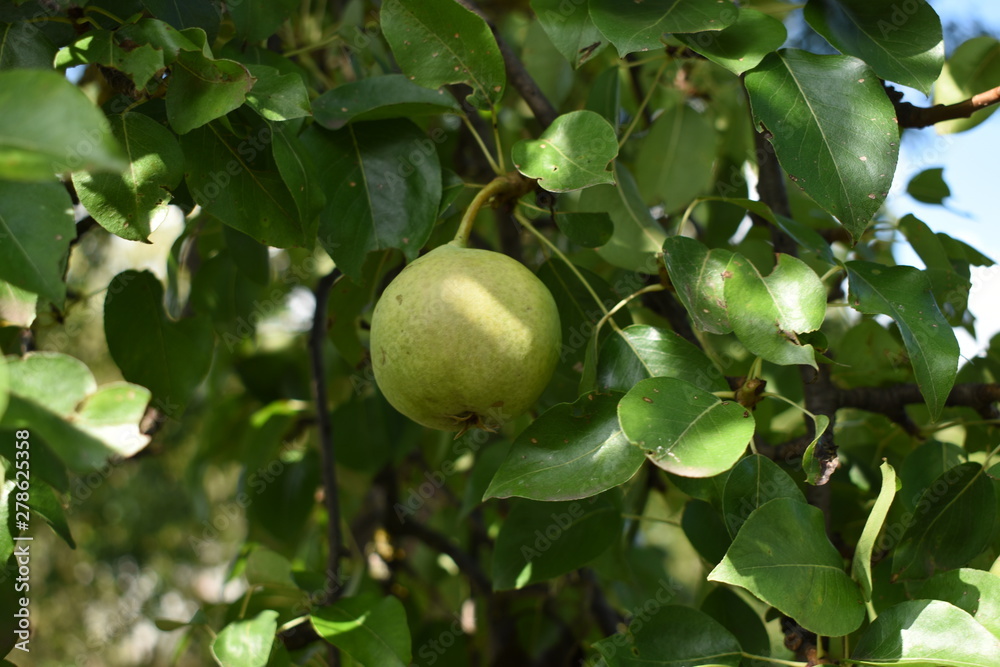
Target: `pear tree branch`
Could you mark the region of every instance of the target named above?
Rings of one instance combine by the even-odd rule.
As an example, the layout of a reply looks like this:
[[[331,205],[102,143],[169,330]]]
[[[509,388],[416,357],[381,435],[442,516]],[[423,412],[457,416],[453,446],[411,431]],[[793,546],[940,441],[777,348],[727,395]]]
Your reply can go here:
[[[906,128],[923,128],[942,122],[962,118],[969,118],[975,112],[993,105],[1000,103],[1000,85],[991,89],[977,94],[963,101],[947,105],[940,104],[929,107],[919,107],[907,102],[901,102],[902,94],[891,87],[887,87],[887,92],[894,104],[896,110],[899,126]]]

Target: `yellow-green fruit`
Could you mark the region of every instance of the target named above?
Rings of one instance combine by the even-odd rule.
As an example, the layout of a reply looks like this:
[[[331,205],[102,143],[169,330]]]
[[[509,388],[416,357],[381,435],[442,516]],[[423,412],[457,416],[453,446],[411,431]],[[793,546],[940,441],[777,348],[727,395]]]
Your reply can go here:
[[[372,318],[370,344],[376,382],[387,400],[404,415],[425,426],[446,431],[463,431],[473,425],[491,429],[524,412],[535,402],[551,378],[560,353],[561,337],[559,316],[553,297],[543,283],[521,263],[498,252],[465,248],[453,243],[441,246],[412,262],[390,283],[376,305]]]

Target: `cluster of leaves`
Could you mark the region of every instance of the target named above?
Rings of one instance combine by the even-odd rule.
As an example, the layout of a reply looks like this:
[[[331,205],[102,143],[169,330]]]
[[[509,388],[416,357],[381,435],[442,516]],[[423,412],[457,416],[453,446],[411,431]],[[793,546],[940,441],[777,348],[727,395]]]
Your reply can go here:
[[[246,596],[232,604],[203,604],[193,619],[158,621],[163,632],[179,631],[222,665],[306,664],[324,639],[355,665],[463,664],[475,654],[530,664],[742,664],[828,655],[844,664],[994,666],[1000,656],[1000,532],[994,425],[951,397],[959,384],[995,388],[996,356],[960,367],[954,326],[975,330],[967,306],[972,267],[993,265],[981,252],[909,215],[895,221],[881,210],[896,172],[901,130],[885,81],[933,92],[938,103],[957,102],[996,85],[1000,42],[976,37],[946,56],[940,20],[925,0],[809,0],[803,17],[839,54],[785,47],[792,8],[776,2],[538,0],[491,23],[456,0],[353,0],[335,17],[309,3],[96,1],[69,5],[21,2],[0,9],[0,340],[0,472],[0,560],[12,564],[17,504],[15,434],[30,432],[30,509],[73,547],[66,511],[75,479],[146,449],[154,420],[164,441],[185,441],[191,471],[240,464],[237,498],[249,527],[228,570],[246,582]],[[366,323],[379,290],[401,265],[453,236],[468,189],[493,176],[540,189],[505,206],[512,216],[480,216],[474,243],[520,255],[557,298],[563,332],[561,363],[535,418],[514,419],[497,435],[470,432],[452,443],[394,414],[374,387],[366,359]],[[288,326],[290,301],[333,265],[344,275],[330,293],[324,372],[331,404],[312,407],[303,334],[274,341],[267,324]],[[329,410],[336,446],[343,520],[355,547],[329,572],[324,559],[327,514],[314,500],[322,479],[314,423]],[[176,206],[187,214],[154,274],[135,263],[101,278],[100,261],[115,237],[143,245]],[[940,203],[947,192],[939,171],[927,170],[909,185],[915,198]],[[910,243],[927,268],[895,266],[891,245]],[[967,131],[989,113],[942,122],[945,131]],[[187,542],[198,554],[209,538],[193,520]],[[183,491],[207,503],[201,476]],[[779,647],[781,634],[802,639],[790,654]],[[75,66],[85,67],[77,84],[65,76]],[[17,599],[5,584],[2,608]]]

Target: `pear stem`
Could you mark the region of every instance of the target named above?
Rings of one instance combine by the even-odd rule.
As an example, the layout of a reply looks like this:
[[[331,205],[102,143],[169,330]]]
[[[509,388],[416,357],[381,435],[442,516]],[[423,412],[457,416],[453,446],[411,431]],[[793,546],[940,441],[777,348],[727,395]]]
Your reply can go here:
[[[479,191],[473,199],[463,216],[452,244],[461,247],[467,246],[474,222],[481,208],[494,198],[501,195],[520,196],[526,192],[526,184],[525,179],[515,172],[509,172],[494,179]]]

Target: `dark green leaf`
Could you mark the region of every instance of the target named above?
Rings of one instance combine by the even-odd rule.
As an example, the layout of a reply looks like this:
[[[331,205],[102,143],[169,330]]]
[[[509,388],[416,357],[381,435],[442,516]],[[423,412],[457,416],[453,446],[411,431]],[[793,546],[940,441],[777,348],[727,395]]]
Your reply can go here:
[[[213,60],[206,57],[200,52],[180,51],[175,62],[171,66],[171,72],[166,99],[166,111],[171,127],[179,134],[185,134],[229,113],[242,105],[254,84],[254,80],[245,66],[232,60]]]
[[[453,0],[386,0],[381,9],[382,30],[404,74],[420,85],[435,89],[450,83],[468,83],[475,92],[469,96],[470,103],[479,108],[488,108],[498,102],[503,96],[506,80],[505,66],[495,39],[485,21]]]
[[[604,245],[612,236],[614,228],[610,215],[605,213],[569,212],[556,212],[555,220],[560,230],[572,241],[584,247],[593,248]]]
[[[256,81],[246,96],[246,103],[268,121],[282,121],[311,115],[308,92],[301,77],[295,74],[283,74],[273,67],[252,64],[246,66],[250,74]]]
[[[850,660],[852,664],[877,666],[898,664],[916,667],[995,667],[1000,651],[1000,641],[979,624],[966,612],[946,602],[934,600],[916,600],[900,603],[882,612],[861,637],[853,651]]]
[[[310,615],[311,624],[322,638],[341,649],[362,664],[390,667],[404,667],[410,663],[412,655],[410,632],[407,623],[406,611],[398,599],[391,596],[383,597],[367,594],[360,596],[340,599],[332,605],[320,608]]]
[[[186,161],[186,182],[195,202],[201,205],[205,212],[266,245],[285,247],[304,244],[306,231],[299,217],[298,208],[272,155],[273,131],[262,121],[244,128],[248,136],[240,136],[224,130],[221,124],[214,123],[192,131],[180,138]]]
[[[965,463],[946,471],[924,491],[912,514],[904,515],[908,529],[897,546],[893,558],[893,571],[897,577],[905,579],[919,579],[929,577],[937,570],[964,566],[988,545],[997,511],[996,495],[993,484],[978,463]]]
[[[720,31],[710,31],[687,34],[676,34],[676,38],[691,49],[735,74],[741,74],[757,66],[767,54],[779,48],[787,37],[787,31],[781,21],[765,13],[744,6],[740,8],[736,22]]]
[[[591,19],[585,2],[567,2],[563,0],[531,0],[531,7],[548,37],[559,51],[574,68],[578,68],[602,50],[608,44]]]
[[[634,52],[653,50],[663,47],[663,36],[668,33],[692,33],[710,30],[721,30],[736,21],[738,12],[731,2],[714,0],[650,0],[640,3],[622,3],[617,0],[590,0],[589,6],[592,20],[611,43],[615,45],[621,57]]]
[[[943,600],[967,612],[996,637],[1000,640],[1000,577],[995,574],[975,569],[964,568],[939,573],[927,581],[919,590],[919,598]]]
[[[860,590],[843,570],[842,557],[827,538],[822,511],[792,498],[778,498],[763,505],[752,513],[738,533],[724,559],[709,575],[709,579],[743,587],[760,599],[793,618],[804,628],[822,635],[839,636],[853,632],[861,625],[865,612]]]
[[[663,204],[665,212],[674,212],[688,205],[690,201],[710,188],[713,176],[713,166],[716,156],[717,133],[708,114],[697,111],[689,104],[680,103],[673,106],[657,117],[648,134],[643,138],[635,165],[639,190],[648,203]]]
[[[168,414],[181,411],[208,371],[215,341],[207,318],[198,317],[175,321],[169,319],[163,309],[163,287],[150,272],[125,271],[112,280],[105,302],[105,333],[110,353],[125,378],[150,389],[158,400],[160,409]]]
[[[618,160],[614,162],[614,180],[618,185],[600,185],[586,189],[581,196],[579,205],[582,210],[610,213],[614,226],[614,232],[611,240],[598,249],[598,254],[606,261],[613,265],[627,270],[653,273],[657,271],[656,255],[660,250],[666,237],[663,229],[650,213],[639,191],[633,176]]]
[[[359,283],[365,258],[370,251],[397,248],[412,262],[426,242],[434,225],[441,196],[441,171],[434,142],[409,120],[387,120],[348,126],[334,133],[313,127],[301,137],[319,170],[320,181],[327,195],[327,204],[320,216],[320,242],[344,273]]]
[[[216,661],[224,667],[263,667],[267,664],[277,628],[278,611],[266,610],[261,612],[254,619],[243,621],[236,621],[229,624],[214,637],[211,643],[212,654]]]
[[[944,199],[950,196],[951,192],[949,187],[943,178],[943,167],[925,169],[913,177],[907,185],[907,193],[918,201],[929,204],[942,204]]]
[[[860,260],[846,262],[850,287],[849,300],[852,307],[862,313],[889,315],[898,326],[916,375],[917,383],[926,402],[932,419],[938,419],[956,378],[959,347],[953,331],[941,313],[931,293],[928,279],[922,271],[908,266],[891,267]]]
[[[187,2],[177,2],[177,0],[142,0],[142,4],[153,16],[178,29],[183,29],[195,27],[203,29],[207,33],[208,41],[214,41],[219,29],[220,19],[223,12],[218,0]]]
[[[408,118],[445,113],[459,113],[461,109],[454,97],[444,89],[432,90],[414,83],[401,73],[372,77],[340,85],[320,95],[312,104],[314,116],[317,122],[330,129],[339,129],[351,121],[379,120],[391,118]]]
[[[685,307],[697,327],[709,333],[724,334],[732,331],[724,294],[724,275],[733,257],[733,253],[722,248],[709,249],[695,239],[681,236],[672,236],[663,243],[663,259],[678,298]]]
[[[561,115],[535,140],[523,140],[514,145],[511,152],[515,167],[524,175],[538,180],[541,187],[552,192],[567,192],[601,184],[615,184],[615,178],[608,166],[618,153],[618,144],[614,129],[604,118],[595,112],[580,110]]]
[[[684,513],[681,520],[681,526],[688,540],[702,558],[712,565],[719,563],[725,555],[730,545],[732,540],[720,515],[709,502],[698,499],[691,499],[685,506]]]
[[[78,172],[73,175],[73,183],[82,204],[100,225],[123,238],[136,241],[147,241],[152,225],[165,215],[171,192],[179,185],[183,177],[184,158],[174,134],[144,114],[130,113],[109,117],[113,136],[124,146],[129,168],[118,174]]]
[[[815,351],[812,346],[799,340],[797,334],[815,331],[821,326],[826,312],[826,289],[819,278],[807,264],[789,255],[779,253],[777,266],[768,276],[762,275],[758,268],[746,258],[737,254],[730,260],[724,282],[724,291],[729,320],[738,339],[754,354],[774,363],[783,365],[806,364],[815,367]]]
[[[751,455],[741,460],[729,473],[723,495],[723,505],[725,525],[731,536],[735,536],[753,511],[769,501],[778,498],[786,498],[800,502],[806,502],[804,495],[789,475],[775,463],[761,455]]]
[[[729,587],[719,586],[710,592],[701,603],[700,609],[720,623],[737,638],[744,652],[760,656],[770,655],[770,642],[767,631],[757,612]]]
[[[904,6],[891,0],[809,0],[804,11],[805,18],[813,28],[842,53],[854,56],[868,63],[881,78],[915,88],[927,94],[940,73],[944,60],[944,45],[940,18],[925,0],[913,0]]]
[[[621,84],[619,67],[615,66],[605,70],[596,77],[590,86],[585,108],[598,113],[610,123],[617,133],[620,126]]]
[[[533,583],[545,581],[579,568],[597,557],[618,539],[622,525],[620,502],[614,493],[605,493],[582,500],[558,502],[517,501],[504,521],[497,537],[493,560],[493,584],[495,590],[518,589]]]
[[[580,397],[576,402],[558,404],[541,415],[516,438],[507,457],[494,477],[483,499],[516,496],[544,501],[575,500],[595,495],[626,482],[635,474],[644,462],[644,455],[623,436],[618,422],[617,409],[620,394],[591,393]]]
[[[740,643],[723,625],[704,613],[689,607],[676,605],[663,606],[657,597],[651,614],[643,607],[642,623],[637,616],[630,629],[631,646],[624,651],[617,636],[598,641],[594,646],[605,659],[609,667],[696,667],[700,665],[710,665],[714,667],[738,667],[742,658]]]
[[[601,348],[597,370],[598,388],[627,392],[639,381],[651,377],[673,377],[680,378],[707,391],[725,391],[729,388],[724,376],[699,348],[672,332],[647,325],[631,325],[609,336]]]
[[[55,174],[80,170],[119,170],[123,168],[120,149],[112,137],[106,117],[81,91],[56,72],[33,70],[0,71],[0,178],[22,181],[50,181]]]
[[[319,173],[311,154],[303,143],[290,128],[280,123],[272,123],[272,147],[274,160],[284,182],[295,203],[299,219],[302,225],[305,244],[311,247],[317,231],[318,217],[325,205],[326,198],[323,186],[319,178]]]
[[[67,522],[65,511],[61,501],[57,496],[52,487],[43,482],[33,481],[31,485],[29,504],[33,512],[42,517],[55,533],[64,540],[69,547],[75,549],[76,545]]]
[[[779,161],[791,179],[821,206],[835,216],[857,241],[885,199],[895,171],[898,154],[899,133],[895,112],[876,74],[863,62],[852,57],[818,55],[794,49],[783,49],[766,57],[758,67],[746,74],[745,82],[750,98],[755,125],[768,132]]]
[[[655,464],[672,473],[692,477],[708,477],[728,470],[742,455],[754,432],[755,423],[751,413],[734,401],[722,401],[708,391],[682,379],[665,377],[655,377],[641,381],[633,387],[619,403],[619,417],[623,432],[633,444],[643,449]]]
[[[61,307],[65,298],[66,288],[63,278],[66,266],[69,246],[76,234],[69,195],[61,184],[38,183],[18,183],[0,180],[0,278],[14,286],[39,295]]]
[[[12,23],[0,22],[0,70],[27,68],[42,69],[46,70],[51,69],[56,50],[46,35],[33,24],[25,20]]]
[[[249,42],[258,42],[272,35],[299,6],[298,0],[270,0],[266,2],[228,2],[227,7],[238,35]]]

